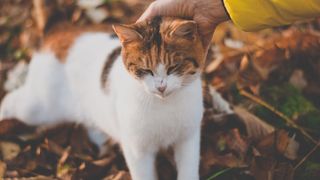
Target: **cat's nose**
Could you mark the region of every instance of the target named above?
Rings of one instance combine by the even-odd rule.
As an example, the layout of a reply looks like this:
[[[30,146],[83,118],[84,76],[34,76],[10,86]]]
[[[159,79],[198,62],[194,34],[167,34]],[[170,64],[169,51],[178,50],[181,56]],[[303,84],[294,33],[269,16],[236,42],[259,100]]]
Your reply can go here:
[[[158,91],[162,93],[164,93],[165,89],[166,91],[167,86],[165,85],[166,86],[161,86],[157,87]]]

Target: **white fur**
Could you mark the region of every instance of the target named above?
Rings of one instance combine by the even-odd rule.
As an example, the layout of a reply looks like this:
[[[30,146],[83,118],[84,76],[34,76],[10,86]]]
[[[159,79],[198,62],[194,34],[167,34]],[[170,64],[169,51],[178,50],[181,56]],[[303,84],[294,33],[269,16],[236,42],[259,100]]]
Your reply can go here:
[[[222,97],[220,93],[218,93],[216,89],[215,89],[211,86],[209,87],[210,95],[212,96],[212,100],[214,103],[213,102],[214,109],[218,111],[221,114],[233,114],[234,112],[231,107],[229,103]]]
[[[115,62],[110,72],[107,82],[108,93],[101,88],[100,79],[103,66],[107,57],[119,44],[118,40],[110,38],[108,34],[100,33],[88,33],[77,39],[70,51],[65,64],[61,64],[51,52],[39,52],[33,57],[26,83],[20,88],[7,95],[1,105],[0,119],[14,117],[35,125],[44,125],[53,124],[60,120],[70,119],[84,124],[90,128],[95,128],[89,131],[91,137],[100,145],[105,141],[101,136],[101,132],[107,133],[121,144],[133,180],[155,180],[156,176],[154,162],[157,151],[161,148],[174,147],[179,180],[195,180],[199,179],[198,171],[199,167],[200,145],[200,126],[203,112],[201,82],[199,75],[187,85],[182,85],[182,81],[176,76],[168,77],[164,71],[164,67],[159,66],[155,76],[141,82],[133,78],[126,70],[120,56]],[[156,88],[166,82],[166,96],[156,97]]]
[[[182,78],[174,74],[167,75],[167,70],[166,70],[164,65],[160,63],[157,67],[155,72],[153,72],[153,75],[148,74],[143,78],[142,83],[147,93],[153,94],[160,98],[164,98],[170,95],[174,92],[181,88],[182,84]],[[157,89],[160,87],[165,87],[165,92],[161,92]]]

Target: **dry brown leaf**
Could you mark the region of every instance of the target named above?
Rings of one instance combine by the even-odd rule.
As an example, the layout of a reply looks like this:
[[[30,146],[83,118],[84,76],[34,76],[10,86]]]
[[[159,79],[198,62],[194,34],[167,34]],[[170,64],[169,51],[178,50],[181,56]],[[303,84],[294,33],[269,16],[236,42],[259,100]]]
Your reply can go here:
[[[7,167],[6,163],[2,161],[0,161],[0,178],[4,178]]]
[[[256,148],[260,151],[263,156],[266,156],[271,157],[275,155],[281,155],[291,160],[295,160],[297,158],[297,154],[299,149],[299,144],[295,139],[295,134],[291,137],[290,137],[288,132],[284,130],[278,130],[268,135],[262,139],[257,143]]]
[[[291,84],[296,88],[300,90],[303,90],[308,84],[308,83],[306,79],[303,71],[299,69],[295,69],[297,70],[294,70],[289,80],[290,84]]]
[[[248,144],[241,136],[239,129],[235,128],[230,131],[226,139],[227,145],[228,143],[228,148],[234,151],[239,156],[242,158],[247,152],[248,148]]]
[[[269,79],[270,74],[278,70],[282,72],[283,69],[290,71],[286,66],[288,63],[292,63],[293,57],[315,56],[314,57],[319,56],[319,51],[320,45],[319,36],[314,35],[313,33],[296,31],[289,29],[287,35],[285,36],[274,35],[262,42],[259,46],[257,44],[245,46],[244,48],[236,50],[230,50],[223,51],[222,47],[216,48],[220,50],[214,54],[218,54],[215,59],[211,60],[206,67],[206,72],[210,79],[210,81],[217,77],[223,80],[223,86],[226,88],[230,87],[233,83],[237,82],[238,78],[235,78],[242,68],[240,68],[241,61],[245,55],[250,55],[251,60],[252,62],[250,67],[245,71],[243,81],[245,86],[253,90],[254,92],[259,93],[259,88],[258,84]]]
[[[240,168],[247,167],[247,163],[245,162],[245,158],[247,153],[248,143],[244,136],[240,134],[239,129],[234,127],[236,124],[236,127],[238,123],[234,121],[235,119],[226,115],[225,118],[230,118],[232,119],[227,119],[217,122],[213,120],[209,119],[204,119],[204,124],[202,129],[201,150],[201,163],[200,174],[204,177],[208,176],[212,171],[213,168],[218,166],[221,167],[225,167]]]
[[[117,174],[111,175],[103,179],[106,180],[131,180],[131,177],[129,173],[125,171],[119,171]]]
[[[293,160],[297,159],[298,155],[298,151],[300,147],[300,145],[295,139],[295,135],[291,137],[290,137],[287,148],[286,149],[284,153],[284,156],[289,159],[292,160]]]
[[[250,169],[250,171],[257,180],[292,180],[293,178],[294,173],[293,168],[291,164],[287,162],[283,163],[280,163],[276,160],[271,158],[257,157],[256,157],[251,164]]]
[[[245,124],[247,133],[249,138],[254,141],[258,141],[263,138],[267,135],[273,132],[274,132],[275,129],[270,125],[265,122],[256,116],[245,109],[241,107],[237,106],[235,106],[234,109],[233,108],[235,114],[239,116],[241,121]]]
[[[73,153],[75,155],[80,158],[91,161],[96,155],[98,152],[99,151],[96,145],[95,145],[91,142],[87,133],[87,129],[82,125],[76,124],[73,128],[72,132],[70,136],[70,142],[71,150]]]
[[[18,135],[27,133],[31,133],[34,132],[35,128],[31,126],[29,126],[22,122],[16,119],[5,119],[0,121],[0,135],[3,136]]]
[[[58,162],[58,164],[62,165],[63,164],[65,163],[70,154],[71,148],[69,145],[63,152]]]
[[[15,143],[7,141],[2,141],[1,140],[0,145],[2,156],[2,158],[6,161],[11,160],[15,158],[20,153],[21,149],[19,145]]]
[[[45,148],[51,152],[52,152],[60,156],[62,156],[62,155],[64,151],[64,150],[61,146],[57,144],[53,141],[46,139],[44,144],[41,145],[41,147]]]
[[[115,159],[116,157],[115,156],[117,155],[113,154],[111,156],[105,157],[105,158],[93,161],[92,162],[93,164],[99,166],[103,167],[106,166],[111,165],[111,164]]]
[[[17,170],[11,170],[13,171],[7,170],[5,174],[5,176],[11,178],[15,178],[19,176],[19,174]]]

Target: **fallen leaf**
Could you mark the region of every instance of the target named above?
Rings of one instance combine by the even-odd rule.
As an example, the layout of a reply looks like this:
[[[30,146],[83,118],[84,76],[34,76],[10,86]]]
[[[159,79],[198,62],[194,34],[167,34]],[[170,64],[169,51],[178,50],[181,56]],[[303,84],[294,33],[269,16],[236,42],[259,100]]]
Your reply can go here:
[[[4,178],[7,167],[6,163],[2,161],[0,161],[0,178]]]
[[[300,149],[300,144],[295,140],[295,136],[297,135],[293,135],[289,140],[288,145],[284,153],[284,156],[289,159],[292,160],[293,160],[297,159],[298,155],[299,147]]]
[[[117,174],[109,176],[103,179],[106,180],[131,180],[131,177],[128,172],[124,171],[119,171]]]
[[[258,141],[265,137],[265,136],[270,134],[271,133],[275,131],[274,127],[273,127],[262,120],[256,116],[245,109],[241,107],[237,106],[235,106],[233,110],[234,110],[234,113],[238,116],[240,121],[242,121],[245,125],[248,136],[248,138],[249,138],[254,141]]]
[[[3,160],[7,161],[10,160],[14,159],[19,153],[20,153],[21,149],[19,145],[15,143],[7,141],[0,141],[0,146]]]
[[[259,157],[255,157],[252,163],[251,164],[250,171],[253,175],[255,179],[262,180],[292,180],[293,178],[294,173],[293,168],[291,164],[287,162],[283,163],[279,163],[278,161],[271,158]]]
[[[289,133],[282,129],[283,130],[277,130],[261,139],[260,140],[256,145],[256,148],[261,152],[262,156],[272,157],[276,155],[280,155],[287,158],[291,160],[295,160],[297,158],[297,154],[299,149],[299,144],[295,139],[295,135],[291,136],[290,138]]]
[[[302,70],[298,69],[296,71],[295,69],[291,76],[289,80],[290,83],[296,88],[300,90],[303,90],[308,84],[307,80],[305,79],[304,72]]]
[[[16,119],[5,119],[0,121],[0,136],[8,136],[24,134],[32,133],[35,131],[35,127],[29,126],[24,123],[23,122]]]

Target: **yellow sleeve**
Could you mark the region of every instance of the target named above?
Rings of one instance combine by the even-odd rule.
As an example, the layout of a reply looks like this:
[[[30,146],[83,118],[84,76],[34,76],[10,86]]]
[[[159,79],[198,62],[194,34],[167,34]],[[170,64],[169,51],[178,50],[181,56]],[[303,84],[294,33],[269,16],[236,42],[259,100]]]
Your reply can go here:
[[[223,0],[225,7],[229,14],[231,19],[235,25],[246,31],[253,31],[275,26],[285,25],[295,22],[293,21],[316,17],[320,17],[320,0]]]

